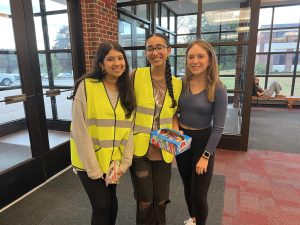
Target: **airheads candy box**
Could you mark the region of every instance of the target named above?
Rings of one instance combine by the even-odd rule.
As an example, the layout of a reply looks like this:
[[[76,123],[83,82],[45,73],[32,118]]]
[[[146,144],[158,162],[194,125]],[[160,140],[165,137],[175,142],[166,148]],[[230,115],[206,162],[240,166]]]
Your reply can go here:
[[[165,128],[164,129],[156,130],[151,132],[150,135],[150,143],[159,148],[161,148],[167,151],[176,156],[177,155],[185,151],[190,148],[192,138],[186,135],[182,134],[181,134],[177,131],[171,129]]]

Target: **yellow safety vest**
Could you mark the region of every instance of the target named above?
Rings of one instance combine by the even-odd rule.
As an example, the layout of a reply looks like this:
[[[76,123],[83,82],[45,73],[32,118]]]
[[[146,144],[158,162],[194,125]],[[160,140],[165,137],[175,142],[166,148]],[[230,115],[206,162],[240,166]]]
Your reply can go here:
[[[122,154],[127,142],[133,118],[133,114],[128,120],[125,116],[125,112],[121,104],[120,100],[119,98],[115,109],[113,109],[103,83],[89,78],[90,79],[85,79],[86,94],[87,102],[87,125],[89,134],[92,139],[96,156],[102,171],[106,173],[112,160],[121,160]],[[71,148],[71,160],[72,164],[75,168],[84,169],[84,166],[80,159],[74,139],[71,137],[70,144]],[[72,129],[71,131],[71,135],[72,137]]]
[[[134,87],[136,98],[136,104],[137,104],[135,121],[134,132],[134,156],[144,156],[147,152],[149,146],[150,134],[152,130],[155,110],[155,105],[154,94],[150,72],[150,67],[143,68],[137,68],[134,78]],[[173,117],[177,110],[177,107],[171,108],[172,101],[167,89],[165,96],[163,106],[161,110],[160,117],[160,128],[172,128]],[[178,105],[178,100],[181,92],[182,86],[182,81],[172,76],[173,91],[174,93],[174,98]],[[164,161],[168,163],[172,162],[174,155],[162,149],[162,154]]]

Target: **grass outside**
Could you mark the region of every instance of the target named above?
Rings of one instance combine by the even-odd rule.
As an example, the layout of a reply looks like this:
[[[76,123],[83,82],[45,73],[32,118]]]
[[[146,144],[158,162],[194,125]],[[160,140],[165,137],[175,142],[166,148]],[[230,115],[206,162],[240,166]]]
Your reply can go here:
[[[290,77],[271,77],[269,78],[268,79],[268,83],[267,87],[268,86],[274,81],[278,81],[282,88],[282,89],[281,93],[287,96],[290,96],[291,92],[292,78]],[[294,96],[300,96],[300,77],[297,77],[295,83]],[[260,86],[263,87],[264,87],[265,81],[264,77],[260,77]]]
[[[268,80],[268,86],[273,82],[271,81],[275,81],[279,82],[282,88],[282,94],[287,95],[285,96],[290,96],[291,92],[292,78],[290,77],[270,77]],[[235,79],[235,77],[220,77],[220,78],[224,84],[225,86],[226,84],[227,89],[234,89]],[[300,77],[297,77],[295,83],[294,96],[300,96]],[[260,86],[263,87],[264,87],[265,82],[265,78],[264,77],[260,77]],[[219,74],[222,75],[226,75],[223,73]],[[231,74],[233,73],[229,73],[227,74]]]

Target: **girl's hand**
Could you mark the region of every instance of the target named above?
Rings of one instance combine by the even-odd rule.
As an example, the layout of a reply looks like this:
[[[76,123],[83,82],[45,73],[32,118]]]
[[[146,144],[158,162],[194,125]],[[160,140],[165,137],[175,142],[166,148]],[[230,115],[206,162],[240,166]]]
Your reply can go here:
[[[114,182],[118,182],[123,175],[123,173],[121,169],[119,168],[118,167],[118,172],[116,174]]]
[[[207,172],[208,161],[209,160],[202,157],[201,156],[197,164],[196,165],[196,173],[199,175],[201,175]]]

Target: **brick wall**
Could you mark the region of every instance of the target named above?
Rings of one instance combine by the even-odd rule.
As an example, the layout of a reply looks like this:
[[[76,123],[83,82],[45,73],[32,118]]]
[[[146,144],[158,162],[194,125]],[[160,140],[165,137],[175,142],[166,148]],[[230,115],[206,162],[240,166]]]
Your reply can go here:
[[[118,21],[116,4],[117,0],[80,0],[82,17],[82,22],[84,42],[85,56],[86,71],[88,72],[91,70],[93,61],[97,47],[101,42],[112,41],[118,41]]]

